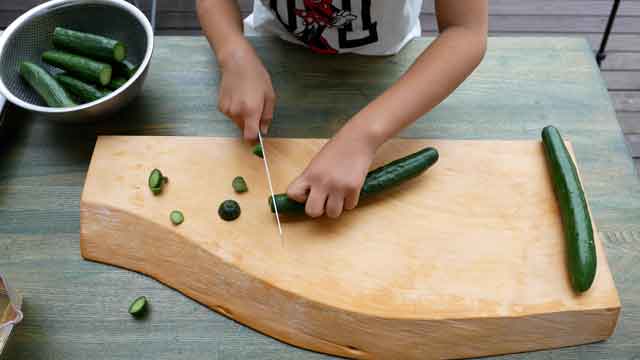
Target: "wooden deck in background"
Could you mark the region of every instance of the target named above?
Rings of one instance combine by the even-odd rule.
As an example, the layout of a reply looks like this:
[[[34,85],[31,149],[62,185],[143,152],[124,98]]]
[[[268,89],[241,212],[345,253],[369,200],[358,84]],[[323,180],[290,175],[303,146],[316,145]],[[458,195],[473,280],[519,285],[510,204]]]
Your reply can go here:
[[[598,48],[612,3],[611,0],[490,0],[490,30],[492,36],[518,36],[522,35],[537,36],[578,36],[585,37],[594,49]],[[607,48],[608,55],[602,66],[602,73],[608,87],[621,126],[625,134],[630,151],[636,162],[636,167],[640,169],[640,0],[622,0],[618,15]],[[199,24],[195,13],[195,0],[158,0],[157,34],[200,34]],[[0,28],[4,27],[27,9],[44,1],[41,0],[0,0]],[[426,0],[423,7],[422,22],[424,35],[434,35],[436,30],[432,1]],[[244,15],[250,13],[252,0],[239,0]],[[149,4],[149,0],[140,0],[143,5]]]

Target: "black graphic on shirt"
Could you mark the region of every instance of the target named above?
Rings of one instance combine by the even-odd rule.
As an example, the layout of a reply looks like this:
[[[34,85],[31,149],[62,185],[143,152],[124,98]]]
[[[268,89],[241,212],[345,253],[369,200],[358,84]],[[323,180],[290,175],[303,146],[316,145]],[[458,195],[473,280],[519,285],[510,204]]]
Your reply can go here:
[[[358,20],[358,15],[352,13],[351,0],[341,0],[341,7],[334,6],[334,0],[303,0],[304,8],[300,9],[296,8],[296,0],[287,0],[287,20],[284,20],[278,9],[278,0],[270,0],[270,5],[276,16],[286,29],[293,34],[315,52],[326,54],[335,54],[339,51],[334,49],[322,35],[327,28],[336,28],[338,32],[339,48],[352,48],[367,45],[378,41],[377,22],[372,22],[371,15],[371,0],[361,0],[361,13],[362,29],[369,34],[361,38],[350,38],[353,32],[353,21]],[[302,19],[303,27],[298,29],[298,17]]]

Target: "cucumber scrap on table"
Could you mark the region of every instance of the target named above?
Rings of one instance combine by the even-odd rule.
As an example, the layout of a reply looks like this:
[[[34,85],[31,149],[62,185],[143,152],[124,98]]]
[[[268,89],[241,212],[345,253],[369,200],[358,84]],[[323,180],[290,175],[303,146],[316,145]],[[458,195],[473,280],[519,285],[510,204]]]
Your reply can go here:
[[[31,62],[22,62],[19,70],[21,75],[27,82],[43,99],[49,107],[68,107],[97,100],[122,87],[138,70],[138,66],[126,59],[127,53],[127,48],[125,44],[117,40],[95,34],[82,32],[60,27],[56,27],[53,33],[53,42],[55,49],[45,51],[41,57],[43,62],[59,69],[64,70],[63,74],[52,75],[43,68]]]

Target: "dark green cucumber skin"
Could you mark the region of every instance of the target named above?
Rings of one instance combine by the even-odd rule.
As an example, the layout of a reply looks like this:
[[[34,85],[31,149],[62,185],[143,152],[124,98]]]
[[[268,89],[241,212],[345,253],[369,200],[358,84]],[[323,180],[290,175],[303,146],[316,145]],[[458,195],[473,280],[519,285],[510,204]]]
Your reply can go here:
[[[560,210],[567,249],[568,270],[573,288],[579,292],[584,292],[590,288],[594,280],[596,273],[597,262],[592,223],[583,189],[574,163],[558,130],[552,126],[546,126],[542,132],[542,140],[554,190]]]
[[[28,62],[23,62],[20,66],[20,74],[36,91],[45,101],[49,107],[69,107],[77,105],[70,97],[63,87],[45,70],[36,64]]]
[[[439,155],[436,149],[428,147],[417,152],[391,162],[368,173],[366,177],[360,193],[360,199],[376,194],[417,176],[428,169],[438,161]],[[305,210],[305,204],[291,199],[285,194],[276,194],[275,200],[279,214],[303,214]],[[273,206],[273,200],[270,196],[268,200],[272,212],[276,212]]]
[[[53,37],[53,43],[56,48],[62,49],[92,58],[108,61],[122,61],[126,56],[126,48],[124,44],[116,40],[97,35],[75,31],[73,30],[58,27],[54,30]]]
[[[56,80],[70,93],[74,95],[85,103],[88,102],[94,101],[103,97],[105,94],[101,91],[91,85],[64,74],[56,74]]]
[[[131,78],[135,73],[138,69],[138,67],[127,60],[124,60],[119,62],[115,62],[112,64],[113,68],[115,74],[119,76],[124,77],[127,79]]]
[[[116,90],[119,88],[127,82],[127,79],[120,77],[115,77],[117,78],[113,78],[106,86],[110,89],[112,90]]]
[[[82,56],[55,50],[52,50],[43,52],[42,60],[46,63],[64,70],[82,80],[103,85],[107,85],[111,80],[111,76],[112,70],[111,65],[93,60]]]

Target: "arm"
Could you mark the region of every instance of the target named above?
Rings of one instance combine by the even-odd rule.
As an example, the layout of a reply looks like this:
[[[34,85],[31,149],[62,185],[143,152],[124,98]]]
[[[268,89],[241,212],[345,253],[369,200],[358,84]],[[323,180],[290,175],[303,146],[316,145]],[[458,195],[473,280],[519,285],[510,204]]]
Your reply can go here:
[[[321,216],[326,212],[329,217],[338,217],[344,209],[352,209],[357,205],[360,191],[366,174],[378,147],[441,102],[456,89],[479,64],[485,54],[488,23],[487,0],[470,0],[464,1],[436,0],[436,9],[440,35],[418,58],[405,74],[392,86],[353,117],[320,151],[305,170],[289,187],[287,195],[295,200],[306,203],[306,213],[313,217]]]
[[[243,34],[243,25],[239,10],[235,0],[197,0],[197,12],[203,31],[216,55],[222,76],[219,89],[218,100],[218,106],[220,111],[229,117],[242,129],[246,139],[253,140],[257,138],[258,127],[265,133],[270,125],[275,105],[275,95],[270,77],[254,50]]]
[[[405,74],[389,89],[359,112],[345,127],[341,132],[366,135],[375,146],[379,146],[424,114],[431,110],[453,92],[470,74],[479,64],[485,54],[488,23],[487,0],[459,1],[437,0],[436,9],[440,35],[418,58]]]

